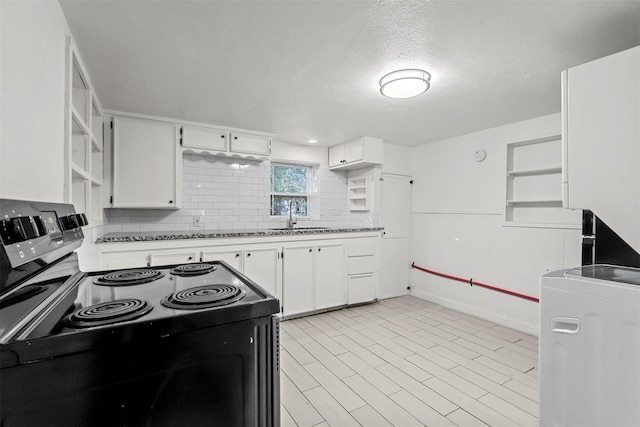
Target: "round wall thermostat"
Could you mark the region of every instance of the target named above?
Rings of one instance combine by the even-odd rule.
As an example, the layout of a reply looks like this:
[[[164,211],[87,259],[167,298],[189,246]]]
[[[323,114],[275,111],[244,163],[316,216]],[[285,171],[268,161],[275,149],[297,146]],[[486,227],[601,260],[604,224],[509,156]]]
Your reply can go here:
[[[482,149],[475,151],[474,155],[474,159],[478,162],[481,162],[485,160],[486,156],[486,151]]]

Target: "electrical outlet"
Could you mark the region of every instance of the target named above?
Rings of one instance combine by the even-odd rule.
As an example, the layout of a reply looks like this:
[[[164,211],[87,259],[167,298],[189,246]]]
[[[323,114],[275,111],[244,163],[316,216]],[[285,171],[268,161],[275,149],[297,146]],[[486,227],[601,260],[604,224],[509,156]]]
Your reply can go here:
[[[193,226],[196,227],[200,227],[201,225],[200,219],[201,220],[200,216],[193,216]]]

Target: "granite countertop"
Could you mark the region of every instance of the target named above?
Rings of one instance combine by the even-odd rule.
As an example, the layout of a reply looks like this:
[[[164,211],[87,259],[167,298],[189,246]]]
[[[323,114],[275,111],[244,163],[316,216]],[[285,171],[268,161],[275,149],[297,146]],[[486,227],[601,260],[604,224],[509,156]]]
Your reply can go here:
[[[107,233],[97,238],[96,243],[132,242],[189,239],[208,239],[242,237],[279,236],[294,235],[319,234],[362,232],[369,232],[382,231],[384,227],[346,227],[342,228],[320,227],[302,227],[293,229],[281,228],[275,228],[248,230],[230,230],[208,231],[197,232],[195,231],[160,231],[138,232],[113,232]]]

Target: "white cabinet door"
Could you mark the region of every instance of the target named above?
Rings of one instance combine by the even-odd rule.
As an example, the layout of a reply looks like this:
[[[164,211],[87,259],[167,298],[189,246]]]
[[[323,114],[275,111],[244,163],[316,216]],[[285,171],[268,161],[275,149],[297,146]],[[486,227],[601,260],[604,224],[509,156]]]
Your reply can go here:
[[[283,253],[283,315],[289,315],[312,311],[315,307],[313,284],[314,246],[304,246],[302,247],[296,247],[284,248]]]
[[[278,279],[278,267],[279,261],[278,257],[279,249],[272,247],[268,248],[260,247],[253,248],[249,246],[244,249],[243,270],[244,274],[268,292],[274,297],[279,298],[277,283]]]
[[[314,267],[315,271],[314,283],[315,291],[315,309],[320,309],[338,306],[347,304],[347,279],[345,244],[325,244],[319,245],[315,248],[315,263]]]
[[[640,46],[569,69],[564,73],[563,108],[563,152],[565,161],[563,173],[563,182],[566,187],[564,206],[574,209],[588,209],[592,211],[632,247],[640,253],[640,141]]]
[[[191,148],[200,149],[218,152],[226,152],[228,145],[228,132],[223,130],[212,128],[189,126],[182,126],[182,144],[183,148]]]
[[[255,154],[269,157],[271,148],[270,145],[270,138],[240,133],[231,133],[231,144],[230,151],[236,153]]]
[[[345,158],[344,153],[345,155],[344,144],[339,145],[333,146],[329,148],[329,167],[333,167],[343,165]]]
[[[381,165],[383,161],[383,139],[368,137],[360,137],[329,148],[329,169],[339,169],[354,170],[376,165]]]
[[[140,208],[176,208],[180,207],[177,190],[177,186],[181,181],[177,159],[176,126],[171,123],[151,120],[126,117],[114,117],[114,148],[113,207]]]
[[[177,264],[184,264],[191,263],[198,259],[196,251],[181,251],[179,252],[174,252],[154,253],[150,254],[149,259],[149,266],[159,266]]]
[[[201,259],[203,262],[214,261],[223,261],[232,267],[238,270],[238,271],[242,271],[242,250],[203,250],[201,253]]]
[[[349,142],[344,145],[344,154],[346,163],[350,163],[362,160],[364,157],[364,138],[359,138],[355,140],[350,142]]]
[[[105,270],[112,270],[130,268],[137,268],[146,267],[149,262],[148,251],[124,251],[122,252],[107,252],[99,254],[100,269]]]

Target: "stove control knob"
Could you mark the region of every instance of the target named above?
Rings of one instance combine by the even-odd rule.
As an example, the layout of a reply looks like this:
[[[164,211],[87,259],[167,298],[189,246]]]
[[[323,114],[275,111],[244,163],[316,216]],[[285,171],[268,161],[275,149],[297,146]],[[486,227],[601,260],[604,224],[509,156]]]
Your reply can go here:
[[[43,236],[48,234],[46,225],[45,224],[41,216],[34,216],[33,219],[39,236]]]
[[[72,230],[76,229],[80,227],[80,225],[77,218],[75,214],[74,214],[63,217],[61,217],[60,220],[62,226],[64,230]]]
[[[28,239],[32,239],[40,236],[40,234],[35,221],[31,215],[26,217],[21,217],[20,220],[23,229],[27,238]]]
[[[88,225],[88,221],[86,215],[83,213],[78,213],[80,214],[76,214],[75,216],[80,227]]]
[[[28,238],[24,229],[20,218],[17,217],[6,220],[1,221],[0,226],[0,234],[2,241],[4,245],[9,245],[27,240]]]

